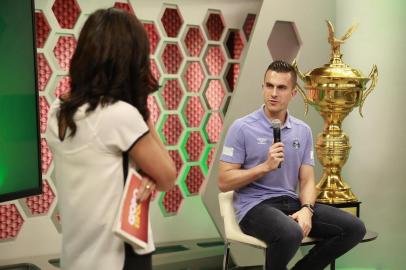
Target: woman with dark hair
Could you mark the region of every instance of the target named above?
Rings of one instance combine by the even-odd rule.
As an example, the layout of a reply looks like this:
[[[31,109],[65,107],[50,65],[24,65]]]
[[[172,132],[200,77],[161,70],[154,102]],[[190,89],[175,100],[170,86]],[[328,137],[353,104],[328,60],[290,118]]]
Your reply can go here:
[[[150,72],[149,57],[149,42],[143,26],[134,15],[112,8],[96,11],[87,19],[80,34],[76,50],[72,58],[70,67],[71,85],[71,92],[56,100],[50,109],[46,136],[53,154],[55,179],[57,188],[62,226],[62,243],[61,268],[67,270],[91,270],[151,269],[151,252],[153,247],[138,253],[148,253],[143,255],[136,254],[131,247],[113,234],[112,230],[130,160],[143,174],[143,183],[139,199],[144,200],[155,190],[167,191],[172,187],[176,178],[176,169],[169,155],[156,132],[149,116],[147,105],[147,96],[158,89],[158,84]]]

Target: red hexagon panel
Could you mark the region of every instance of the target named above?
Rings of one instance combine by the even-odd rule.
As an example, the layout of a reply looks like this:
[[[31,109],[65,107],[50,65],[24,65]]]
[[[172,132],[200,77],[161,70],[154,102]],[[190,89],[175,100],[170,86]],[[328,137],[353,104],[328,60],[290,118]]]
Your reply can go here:
[[[44,96],[40,96],[39,99],[40,121],[40,131],[41,133],[45,133],[47,126],[48,113],[49,109],[49,105],[45,97]]]
[[[184,39],[184,43],[186,48],[186,51],[189,56],[196,57],[200,56],[203,46],[204,48],[205,40],[203,34],[199,26],[189,26],[187,30],[187,32]]]
[[[162,24],[166,34],[169,37],[177,37],[180,29],[183,23],[183,20],[179,11],[176,7],[166,7],[161,19]]]
[[[178,177],[179,175],[181,170],[184,163],[180,154],[178,151],[179,150],[168,150],[168,152],[174,163],[176,167],[177,175]]]
[[[128,3],[119,2],[115,2],[114,5],[115,8],[120,9],[127,12],[131,14],[135,14],[133,9],[131,5]]]
[[[256,15],[254,14],[248,14],[245,20],[243,27],[243,31],[247,40],[249,40],[251,34],[253,29],[256,17]]]
[[[33,216],[42,215],[48,213],[49,210],[55,198],[55,195],[52,189],[46,180],[43,181],[42,194],[40,195],[28,197],[24,200],[25,207],[30,211],[26,214],[29,216]]]
[[[176,114],[171,114],[166,116],[163,122],[164,122],[161,132],[163,134],[165,141],[164,141],[166,145],[176,145],[183,130],[183,127],[180,120],[178,115]]]
[[[225,27],[223,18],[222,17],[221,13],[210,13],[207,19],[206,24],[207,35],[209,39],[215,41],[219,41],[221,37]]]
[[[24,222],[24,221],[15,204],[8,204],[4,205],[0,205],[0,242],[14,239],[18,234]]]
[[[186,177],[185,183],[189,194],[192,195],[198,195],[201,187],[204,181],[205,177],[201,170],[200,166],[191,166]]]
[[[76,23],[81,11],[79,6],[77,2],[74,0],[55,0],[55,1],[52,7],[52,10],[61,28],[72,29],[73,29]]]
[[[187,98],[186,106],[182,114],[186,117],[186,122],[188,127],[199,127],[205,113],[205,110],[202,104],[199,96],[192,96]]]
[[[161,111],[158,104],[156,99],[155,97],[150,95],[147,100],[147,105],[150,113],[150,117],[155,125],[160,115]]]
[[[36,33],[36,47],[39,48],[43,48],[50,33],[51,29],[49,24],[43,12],[41,11],[36,11],[35,13]]]
[[[216,151],[215,147],[211,147],[213,148],[210,148],[210,150],[207,156],[206,162],[207,168],[211,168],[210,167],[212,163],[212,161],[214,157],[215,149]]]
[[[224,98],[225,94],[226,94],[224,88],[221,83],[220,80],[210,80],[210,81],[204,94],[206,100],[209,108],[213,110],[219,110]]]
[[[178,107],[183,96],[183,92],[180,85],[178,80],[176,79],[169,79],[165,81],[165,84],[161,93],[164,102],[163,102],[165,106],[168,110],[176,110]]]
[[[190,161],[199,161],[200,158],[205,146],[205,144],[201,135],[200,131],[191,131],[189,135],[186,142],[185,147],[187,154],[187,160]]]
[[[43,92],[52,74],[52,69],[51,69],[45,56],[43,53],[38,53],[37,56],[37,67],[38,73],[37,77],[38,83],[38,89]]]
[[[70,61],[76,48],[77,42],[73,35],[69,35],[65,36],[60,36],[53,50],[54,54],[61,69],[65,71],[68,71],[70,66]]]
[[[179,210],[180,207],[183,200],[184,199],[181,191],[178,185],[174,187],[169,191],[164,194],[163,198],[161,203],[163,207],[166,214],[172,215],[176,214]]]
[[[220,113],[216,112],[213,112],[209,117],[209,119],[207,123],[206,122],[205,131],[207,135],[208,139],[208,141],[211,143],[217,143],[220,137],[220,133],[223,125],[223,122]]]
[[[160,40],[159,32],[158,31],[154,23],[155,22],[144,22],[143,24],[148,36],[149,41],[150,45],[150,54],[154,54]]]
[[[229,58],[234,59],[240,59],[244,46],[243,40],[238,29],[232,29],[234,30],[230,30],[226,39],[225,45]]]
[[[231,92],[233,92],[236,86],[240,70],[240,65],[237,63],[232,63],[234,64],[230,64],[226,72],[226,82],[228,86],[228,90]]]
[[[224,66],[225,60],[225,58],[223,52],[220,47],[220,46],[215,45],[213,46],[209,46],[206,54],[204,59],[206,64],[207,69],[210,75],[217,76],[219,76]]]
[[[52,154],[50,150],[46,141],[46,139],[42,138],[41,139],[41,160],[42,174],[46,174],[52,161]]]
[[[69,76],[61,76],[58,81],[57,87],[56,87],[54,95],[59,98],[62,95],[70,92],[71,87],[70,82],[71,84],[71,80]]]
[[[163,65],[167,73],[171,74],[175,74],[179,72],[179,68],[182,63],[183,58],[182,53],[178,45],[174,43],[168,43],[164,45],[164,49],[161,58]]]
[[[157,64],[154,59],[150,59],[150,67],[152,74],[157,81],[159,81],[160,77],[161,77],[161,73],[160,72]]]
[[[193,62],[189,62],[186,67],[186,70],[183,77],[187,90],[187,91],[196,93],[200,91],[203,82],[205,78],[205,75],[202,67],[200,63],[200,61],[195,61]]]

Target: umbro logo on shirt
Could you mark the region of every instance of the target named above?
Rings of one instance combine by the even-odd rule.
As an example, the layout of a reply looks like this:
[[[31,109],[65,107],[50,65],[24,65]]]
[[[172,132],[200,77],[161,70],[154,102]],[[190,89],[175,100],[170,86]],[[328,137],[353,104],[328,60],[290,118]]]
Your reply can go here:
[[[257,138],[257,144],[268,144],[268,139],[266,138]]]

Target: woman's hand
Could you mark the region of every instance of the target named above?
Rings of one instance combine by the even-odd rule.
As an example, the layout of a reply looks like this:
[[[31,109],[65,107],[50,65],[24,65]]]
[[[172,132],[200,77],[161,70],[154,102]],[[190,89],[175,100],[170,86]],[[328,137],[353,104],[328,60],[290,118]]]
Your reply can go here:
[[[151,179],[146,175],[142,175],[142,184],[138,192],[137,199],[138,202],[141,202],[146,200],[147,198],[155,193],[156,186],[153,180]]]

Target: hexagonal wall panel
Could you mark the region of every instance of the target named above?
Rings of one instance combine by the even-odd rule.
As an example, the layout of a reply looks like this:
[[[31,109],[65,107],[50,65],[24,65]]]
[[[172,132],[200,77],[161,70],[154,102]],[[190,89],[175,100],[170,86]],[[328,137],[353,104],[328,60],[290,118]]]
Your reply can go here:
[[[14,239],[18,234],[24,222],[24,221],[15,204],[7,204],[3,205],[0,205],[0,242],[4,241],[8,241]]]
[[[208,169],[209,169],[212,163],[213,157],[214,159],[214,154],[216,149],[215,147],[211,147],[208,153],[206,161],[206,165]]]
[[[205,113],[205,110],[203,106],[199,96],[192,96],[187,98],[186,104],[183,111],[182,110],[182,114],[186,119],[187,128],[188,127],[199,127]]]
[[[208,47],[204,60],[208,71],[210,75],[217,76],[219,76],[224,66],[225,60],[224,54],[220,47],[221,46],[214,45]]]
[[[178,80],[176,79],[169,79],[164,82],[163,90],[160,93],[162,97],[163,103],[166,109],[171,110],[176,110],[178,107],[183,96],[183,92],[180,85]]]
[[[52,161],[52,154],[49,148],[45,138],[41,138],[41,160],[42,174],[46,174]]]
[[[210,143],[214,143],[218,142],[223,123],[221,115],[217,112],[213,112],[209,117],[204,129],[206,133],[207,139]]]
[[[196,93],[200,91],[203,82],[205,78],[205,74],[202,67],[200,63],[200,61],[195,61],[187,63],[183,77],[187,90],[187,91]]]
[[[177,175],[178,177],[180,173],[183,165],[184,163],[182,158],[178,150],[168,150],[168,152],[170,156],[175,164],[177,173]]]
[[[74,0],[55,0],[55,1],[52,7],[52,10],[61,28],[72,29],[73,29],[76,23],[81,11],[79,6],[77,2]]]
[[[39,99],[40,120],[40,131],[41,133],[45,133],[47,126],[48,113],[49,109],[49,105],[45,97],[46,96],[40,96]]]
[[[37,68],[38,72],[37,76],[38,84],[38,89],[41,91],[43,91],[48,83],[49,80],[52,74],[52,69],[51,69],[45,56],[43,53],[37,53]]]
[[[220,81],[221,80],[210,80],[204,93],[204,96],[209,108],[213,110],[219,110],[225,96],[226,92]]]
[[[256,17],[256,15],[254,14],[248,14],[245,20],[243,27],[243,31],[245,35],[247,41],[248,40],[249,40],[251,34],[253,29]]]
[[[133,9],[131,5],[132,4],[120,2],[115,2],[114,5],[115,8],[120,9],[132,14],[135,14]]]
[[[206,22],[205,23],[205,29],[209,40],[218,41],[219,41],[221,37],[225,27],[224,20],[221,13],[219,12],[211,12],[207,18]]]
[[[178,185],[174,186],[171,190],[167,192],[162,194],[160,201],[161,208],[166,216],[170,215],[174,215],[178,212],[182,202],[184,198],[180,189]]]
[[[69,76],[60,76],[58,79],[58,83],[56,87],[55,92],[54,91],[55,96],[59,98],[62,95],[66,93],[70,92],[71,87],[70,82],[71,84],[71,80]]]
[[[203,34],[199,26],[188,26],[186,34],[184,40],[184,44],[186,48],[186,51],[189,57],[190,56],[195,57],[200,56],[203,46],[204,48],[205,40]]]
[[[165,69],[166,72],[170,74],[176,74],[179,70],[180,65],[182,64],[183,58],[182,53],[179,47],[176,43],[167,43],[164,45],[164,49],[161,55],[161,60]]]
[[[159,81],[159,80],[161,76],[161,74],[157,64],[154,59],[150,59],[150,67],[152,74],[157,81]]]
[[[287,62],[291,64],[296,57],[300,49],[302,43],[298,32],[296,26],[294,22],[282,21],[276,21],[273,27],[270,35],[268,39],[267,44],[268,48],[273,60],[282,60]]]
[[[188,194],[189,195],[198,195],[201,187],[204,181],[205,177],[200,167],[201,166],[191,166],[187,174],[185,182]]]
[[[160,36],[158,31],[154,23],[155,22],[144,22],[143,24],[148,36],[149,41],[150,45],[150,54],[154,54],[160,40]]]
[[[160,115],[161,111],[159,107],[158,103],[155,97],[150,95],[147,100],[147,103],[150,114],[150,117],[155,125]]]
[[[177,37],[181,27],[183,23],[183,20],[181,15],[177,7],[166,7],[162,16],[161,21],[166,34],[169,37]]]
[[[180,120],[179,116],[176,114],[169,114],[171,115],[166,115],[163,120],[163,124],[160,130],[161,135],[162,134],[164,142],[167,145],[176,145],[183,130],[183,127]]]
[[[41,195],[33,196],[28,197],[22,200],[20,200],[24,210],[25,211],[27,216],[37,216],[47,214],[55,198],[55,195],[52,189],[46,180],[43,181],[42,193]]]
[[[68,35],[66,36],[60,36],[53,50],[54,54],[61,69],[65,71],[68,71],[70,66],[70,61],[76,48],[77,42],[74,36],[72,35]]]
[[[51,29],[49,24],[43,12],[41,11],[36,11],[35,13],[36,33],[36,47],[39,48],[43,48],[50,33]]]
[[[184,148],[186,151],[187,158],[186,156],[187,161],[199,161],[202,153],[205,147],[205,144],[200,132],[201,131],[191,131],[186,137],[186,142]]]
[[[229,65],[226,71],[226,79],[225,81],[229,91],[232,92],[233,92],[236,86],[240,70],[240,66],[238,63],[234,63]]]
[[[237,29],[233,29],[228,32],[225,42],[225,47],[229,58],[234,59],[240,59],[240,57],[243,51],[244,47],[244,43],[241,35],[239,30]]]

